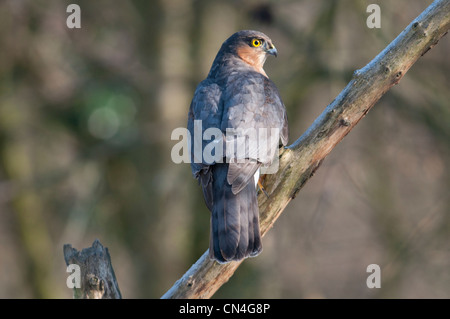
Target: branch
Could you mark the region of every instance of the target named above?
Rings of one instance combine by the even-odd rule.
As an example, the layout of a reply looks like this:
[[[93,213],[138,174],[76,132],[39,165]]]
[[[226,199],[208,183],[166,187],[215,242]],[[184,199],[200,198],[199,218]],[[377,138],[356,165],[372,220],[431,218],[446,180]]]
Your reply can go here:
[[[64,257],[67,265],[74,264],[78,265],[80,268],[80,288],[74,288],[74,299],[121,299],[121,295],[111,262],[111,259],[107,248],[102,245],[98,240],[95,240],[91,247],[84,249],[80,252],[75,249],[69,244],[63,245]]]
[[[354,72],[352,79],[335,100],[330,104],[326,108],[303,135],[291,145],[280,152],[280,166],[276,175],[266,175],[265,184],[266,191],[270,194],[269,198],[262,194],[258,197],[260,213],[260,225],[262,236],[266,234],[291,200],[311,177],[331,150],[344,138],[390,88],[398,83],[413,64],[430,49],[436,45],[440,38],[446,34],[450,26],[450,0],[436,0],[418,17],[393,41],[367,65],[363,68]],[[209,259],[207,250],[202,256],[174,285],[162,298],[209,298],[231,277],[241,262],[231,262],[227,264],[219,264]]]

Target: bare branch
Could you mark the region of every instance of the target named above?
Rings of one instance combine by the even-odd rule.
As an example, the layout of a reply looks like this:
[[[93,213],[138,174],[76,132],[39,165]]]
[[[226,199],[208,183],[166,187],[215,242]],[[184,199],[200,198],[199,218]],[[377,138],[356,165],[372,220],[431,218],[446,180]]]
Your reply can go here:
[[[447,33],[450,25],[450,0],[435,0],[426,10],[401,32],[399,36],[393,41],[365,67],[354,72],[353,78],[339,95],[323,112],[303,135],[290,146],[280,152],[280,167],[277,174],[265,176],[265,188],[270,197],[260,194],[258,198],[259,202],[261,231],[263,236],[269,230],[288,204],[314,173],[324,159],[337,144],[343,139],[389,89],[400,81],[412,65],[431,48],[435,46],[441,37]],[[229,279],[241,262],[232,262],[228,264],[219,264],[209,259],[207,251],[175,284],[162,298],[209,298]]]

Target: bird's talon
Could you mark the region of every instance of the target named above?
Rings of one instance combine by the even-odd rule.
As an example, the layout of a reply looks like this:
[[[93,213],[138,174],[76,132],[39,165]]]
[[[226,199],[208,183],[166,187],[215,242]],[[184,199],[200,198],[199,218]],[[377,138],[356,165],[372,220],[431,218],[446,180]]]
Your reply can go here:
[[[264,188],[261,182],[261,180],[258,180],[258,185],[261,190],[266,196],[268,198],[269,198],[269,194],[267,192]]]

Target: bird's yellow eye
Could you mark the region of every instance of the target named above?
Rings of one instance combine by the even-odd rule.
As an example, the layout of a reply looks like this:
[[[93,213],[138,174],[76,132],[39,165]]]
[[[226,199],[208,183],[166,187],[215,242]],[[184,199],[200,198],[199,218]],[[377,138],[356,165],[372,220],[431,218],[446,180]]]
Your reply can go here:
[[[251,41],[253,47],[259,47],[262,43],[262,41],[258,39],[253,39],[252,42]]]

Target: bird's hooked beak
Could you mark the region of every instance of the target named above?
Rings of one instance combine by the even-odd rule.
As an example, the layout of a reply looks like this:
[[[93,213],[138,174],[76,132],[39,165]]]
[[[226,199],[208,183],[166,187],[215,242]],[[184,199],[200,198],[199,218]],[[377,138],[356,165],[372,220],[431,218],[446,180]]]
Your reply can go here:
[[[264,48],[265,52],[276,57],[277,57],[278,52],[277,51],[276,47],[271,43],[265,42],[264,44]]]

